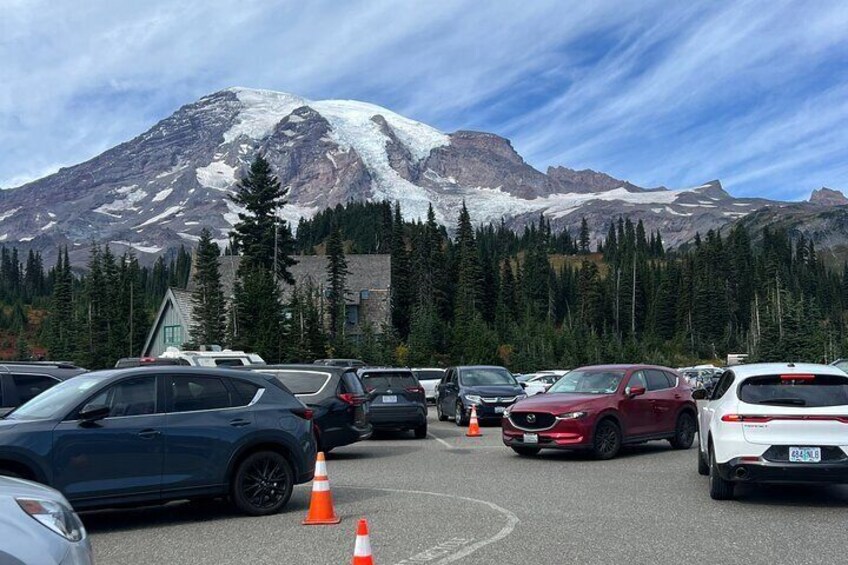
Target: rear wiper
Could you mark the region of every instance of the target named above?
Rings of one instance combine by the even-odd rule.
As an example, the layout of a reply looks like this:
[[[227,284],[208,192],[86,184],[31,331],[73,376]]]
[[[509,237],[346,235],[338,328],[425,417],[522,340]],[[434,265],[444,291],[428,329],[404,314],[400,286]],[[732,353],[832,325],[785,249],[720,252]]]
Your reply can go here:
[[[770,399],[759,401],[758,404],[767,404],[784,405],[805,406],[807,401],[799,398],[777,398],[775,399]]]

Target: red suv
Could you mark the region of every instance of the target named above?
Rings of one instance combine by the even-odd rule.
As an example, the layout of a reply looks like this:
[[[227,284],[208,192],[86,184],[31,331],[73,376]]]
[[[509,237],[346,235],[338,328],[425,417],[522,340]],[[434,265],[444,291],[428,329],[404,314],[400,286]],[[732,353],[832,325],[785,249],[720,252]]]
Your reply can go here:
[[[582,367],[566,374],[545,392],[520,401],[505,411],[502,423],[502,440],[519,455],[535,455],[542,449],[590,450],[598,459],[610,459],[618,453],[622,445],[658,440],[669,440],[675,449],[688,449],[692,445],[697,428],[696,407],[691,398],[691,389],[677,372],[669,368],[644,365],[610,365]]]

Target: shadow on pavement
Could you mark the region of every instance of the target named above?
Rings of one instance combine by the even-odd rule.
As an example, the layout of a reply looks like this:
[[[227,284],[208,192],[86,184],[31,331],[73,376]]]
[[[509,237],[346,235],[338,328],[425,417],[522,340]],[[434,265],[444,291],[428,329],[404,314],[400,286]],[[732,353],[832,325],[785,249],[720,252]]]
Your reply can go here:
[[[833,508],[848,507],[848,487],[835,485],[746,485],[737,485],[734,499],[739,503],[747,505],[776,506],[793,507],[791,506],[808,507]]]
[[[237,518],[242,516],[226,501],[222,499],[210,500],[172,502],[164,505],[136,508],[100,510],[81,513],[81,518],[87,530],[91,533],[97,533],[145,528],[157,525],[175,525]],[[292,498],[285,512],[298,511],[305,507],[302,501]]]
[[[372,438],[373,439],[355,444],[358,448],[354,450],[350,449],[340,448],[327,454],[327,459],[333,461],[376,459],[402,456],[417,451],[420,446],[415,445],[428,440],[418,440],[410,439],[411,446],[398,446],[394,445],[391,451],[380,449],[368,450],[369,443],[379,444],[381,440]]]

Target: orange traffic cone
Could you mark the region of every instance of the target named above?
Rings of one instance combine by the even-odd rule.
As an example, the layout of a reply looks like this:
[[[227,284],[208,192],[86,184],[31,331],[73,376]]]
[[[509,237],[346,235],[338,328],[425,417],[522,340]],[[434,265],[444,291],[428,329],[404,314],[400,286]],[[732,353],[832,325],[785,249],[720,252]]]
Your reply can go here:
[[[352,565],[374,565],[371,548],[367,522],[365,518],[359,520],[353,558]]]
[[[472,409],[469,423],[469,427],[466,436],[469,437],[478,437],[482,436],[479,425],[476,410],[476,405],[472,405]]]
[[[321,525],[338,524],[341,520],[339,516],[335,513],[327,472],[325,457],[323,452],[319,452],[317,456],[310,506],[307,517],[302,523],[305,525]]]

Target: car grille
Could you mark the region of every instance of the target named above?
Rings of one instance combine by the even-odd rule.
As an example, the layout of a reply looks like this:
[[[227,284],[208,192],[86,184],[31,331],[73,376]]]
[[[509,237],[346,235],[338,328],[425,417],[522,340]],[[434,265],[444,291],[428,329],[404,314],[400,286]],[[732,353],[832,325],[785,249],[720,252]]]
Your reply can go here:
[[[515,396],[511,397],[482,397],[481,400],[488,404],[510,404],[514,402],[518,398]]]
[[[552,427],[555,423],[555,416],[549,413],[523,412],[514,412],[510,414],[510,419],[514,425],[520,428],[534,430],[543,430]]]

